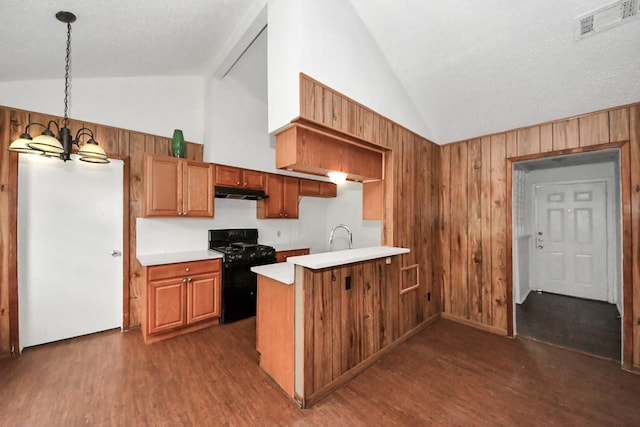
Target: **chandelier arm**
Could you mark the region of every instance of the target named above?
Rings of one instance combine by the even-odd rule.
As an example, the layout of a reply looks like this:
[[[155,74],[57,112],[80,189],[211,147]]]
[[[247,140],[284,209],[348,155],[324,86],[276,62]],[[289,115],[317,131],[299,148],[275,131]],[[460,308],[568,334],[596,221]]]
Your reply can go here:
[[[96,140],[94,139],[95,137],[93,132],[90,128],[84,127],[79,129],[76,133],[75,137],[72,142],[79,147],[85,143],[81,144],[81,142],[80,137],[86,135],[90,137],[90,140]]]

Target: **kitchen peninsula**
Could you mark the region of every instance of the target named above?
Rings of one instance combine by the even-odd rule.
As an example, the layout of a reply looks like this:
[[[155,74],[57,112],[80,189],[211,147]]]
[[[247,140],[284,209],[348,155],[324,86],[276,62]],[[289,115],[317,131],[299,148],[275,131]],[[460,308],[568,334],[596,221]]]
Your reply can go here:
[[[282,263],[253,267],[252,271],[258,274],[258,293],[256,323],[257,350],[260,355],[260,365],[300,407],[307,408],[364,370],[415,332],[411,331],[401,335],[399,326],[400,318],[399,297],[403,290],[400,255],[410,251],[405,248],[379,246],[291,257]]]

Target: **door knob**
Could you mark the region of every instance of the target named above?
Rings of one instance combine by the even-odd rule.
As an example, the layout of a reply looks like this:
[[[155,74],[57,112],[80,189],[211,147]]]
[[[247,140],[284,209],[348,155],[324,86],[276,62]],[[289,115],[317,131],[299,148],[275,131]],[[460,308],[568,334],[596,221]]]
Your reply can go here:
[[[543,245],[539,245],[536,247],[540,250],[543,249]]]
[[[114,257],[118,257],[122,256],[122,253],[120,251],[116,250],[112,250],[111,252],[111,256]]]

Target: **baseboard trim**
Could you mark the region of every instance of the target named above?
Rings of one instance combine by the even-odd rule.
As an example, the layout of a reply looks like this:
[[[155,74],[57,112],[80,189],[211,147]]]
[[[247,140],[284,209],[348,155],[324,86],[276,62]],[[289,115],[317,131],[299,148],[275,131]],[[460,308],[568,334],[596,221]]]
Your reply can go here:
[[[499,335],[507,336],[507,331],[503,329],[466,319],[446,313],[442,313],[441,317],[446,320],[449,320],[482,330]]]

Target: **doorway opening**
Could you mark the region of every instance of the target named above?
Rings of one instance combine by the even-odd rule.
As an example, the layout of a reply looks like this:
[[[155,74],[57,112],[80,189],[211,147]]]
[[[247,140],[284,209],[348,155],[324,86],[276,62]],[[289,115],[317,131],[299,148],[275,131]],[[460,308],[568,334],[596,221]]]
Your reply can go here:
[[[607,149],[512,162],[512,234],[514,333],[600,356],[620,361],[622,356],[622,328],[623,306],[621,170],[620,148]]]

